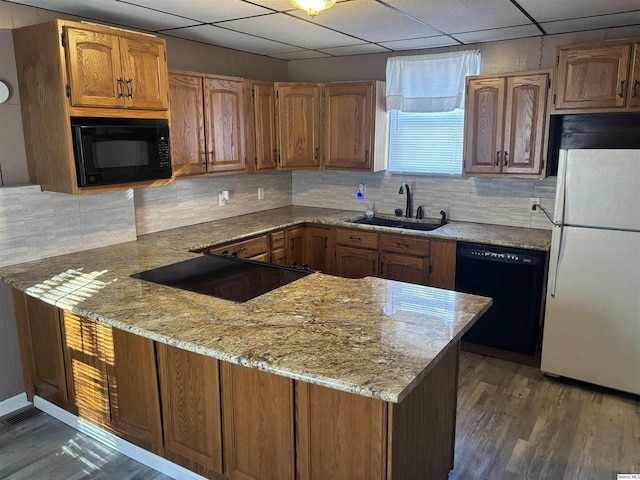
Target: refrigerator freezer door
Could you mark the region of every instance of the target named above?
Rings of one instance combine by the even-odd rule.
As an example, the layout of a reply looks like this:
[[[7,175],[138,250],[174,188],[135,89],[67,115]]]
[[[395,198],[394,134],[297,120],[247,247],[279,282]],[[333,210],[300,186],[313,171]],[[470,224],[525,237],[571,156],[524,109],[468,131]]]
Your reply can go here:
[[[541,366],[543,371],[633,393],[640,394],[640,233],[584,228],[564,227],[559,245],[560,251],[551,253],[558,261],[557,276],[555,280],[555,296],[547,295]]]
[[[564,189],[563,224],[575,226],[583,226],[640,231],[640,150],[567,150],[565,180],[563,188],[559,186],[558,195]],[[561,154],[559,168],[563,168]]]

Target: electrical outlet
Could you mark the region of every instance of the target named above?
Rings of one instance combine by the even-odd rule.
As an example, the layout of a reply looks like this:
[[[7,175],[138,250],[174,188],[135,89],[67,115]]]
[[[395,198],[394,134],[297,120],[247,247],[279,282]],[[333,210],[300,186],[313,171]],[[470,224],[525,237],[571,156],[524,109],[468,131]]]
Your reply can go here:
[[[530,210],[534,212],[539,214],[541,212],[540,208],[533,208],[537,205],[540,205],[541,203],[541,199],[539,198],[530,198]]]
[[[219,194],[219,206],[226,206],[229,200],[229,191],[220,191]]]
[[[264,198],[264,188],[262,187],[258,187],[258,191],[257,196],[258,196],[258,200],[263,200]]]

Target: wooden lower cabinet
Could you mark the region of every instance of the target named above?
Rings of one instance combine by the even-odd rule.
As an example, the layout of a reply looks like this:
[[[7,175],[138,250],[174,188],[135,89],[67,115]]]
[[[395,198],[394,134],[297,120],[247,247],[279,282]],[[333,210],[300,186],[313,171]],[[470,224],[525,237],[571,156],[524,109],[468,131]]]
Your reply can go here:
[[[69,361],[65,362],[63,328],[59,309],[42,301],[27,295],[17,289],[13,289],[13,296],[21,354],[25,387],[28,399],[33,400],[34,394],[65,409],[73,408],[73,391],[69,386],[70,376],[67,370]]]
[[[337,245],[335,251],[335,257],[336,261],[335,272],[338,276],[349,278],[362,278],[368,276],[377,276],[378,254],[377,250],[371,250]]]
[[[302,226],[289,229],[286,233],[286,242],[288,251],[287,258],[287,262],[290,264],[296,263],[299,267],[305,264],[307,258],[305,245],[306,227]]]
[[[431,243],[430,271],[429,286],[446,289],[453,290],[455,286],[456,256],[456,241],[435,239]]]
[[[380,400],[364,397],[303,382],[296,382],[297,465],[299,480],[319,480],[323,479],[342,480],[362,479],[386,480],[387,404]]]
[[[225,460],[225,475],[234,480],[295,480],[294,417],[294,407],[293,380],[258,370],[222,362],[221,367],[221,383]]]
[[[333,273],[332,265],[331,230],[330,228],[312,226],[307,228],[307,235],[306,242],[307,248],[306,257],[306,261],[311,269],[318,270],[323,273],[329,274]]]
[[[157,348],[158,369],[161,395],[164,439],[164,454],[166,458],[208,478],[221,478],[223,471],[222,442],[222,427],[220,397],[219,360],[174,347],[158,343]]]
[[[382,278],[423,285],[429,285],[429,258],[386,252],[380,252],[380,275]]]

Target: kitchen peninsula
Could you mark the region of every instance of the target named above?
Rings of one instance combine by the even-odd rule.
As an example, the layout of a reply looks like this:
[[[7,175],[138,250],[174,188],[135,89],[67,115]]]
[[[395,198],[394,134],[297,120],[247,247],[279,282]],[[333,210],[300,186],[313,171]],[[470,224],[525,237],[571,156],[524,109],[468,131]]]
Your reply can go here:
[[[37,395],[162,456],[210,478],[259,479],[446,478],[453,461],[459,337],[490,307],[491,299],[377,278],[348,279],[322,274],[313,274],[241,304],[133,279],[131,274],[199,256],[189,251],[304,222],[339,226],[357,213],[288,208],[148,235],[141,240],[2,268],[0,278],[13,286],[28,396]],[[39,342],[50,333],[48,348],[42,349]],[[210,241],[198,240],[208,226]]]

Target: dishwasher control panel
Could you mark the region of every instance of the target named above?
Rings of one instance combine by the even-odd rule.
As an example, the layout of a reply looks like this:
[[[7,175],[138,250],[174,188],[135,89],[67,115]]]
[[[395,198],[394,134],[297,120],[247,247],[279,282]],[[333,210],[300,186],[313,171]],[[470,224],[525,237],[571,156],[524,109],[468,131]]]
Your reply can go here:
[[[497,252],[490,249],[488,248],[461,248],[459,254],[464,257],[473,258],[477,258],[487,260],[499,261],[508,263],[525,264],[530,264],[532,265],[537,263],[537,258],[535,257],[518,253],[506,252]]]

